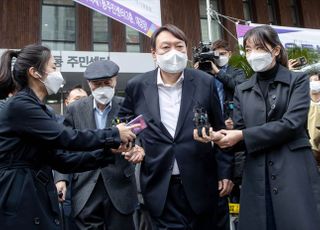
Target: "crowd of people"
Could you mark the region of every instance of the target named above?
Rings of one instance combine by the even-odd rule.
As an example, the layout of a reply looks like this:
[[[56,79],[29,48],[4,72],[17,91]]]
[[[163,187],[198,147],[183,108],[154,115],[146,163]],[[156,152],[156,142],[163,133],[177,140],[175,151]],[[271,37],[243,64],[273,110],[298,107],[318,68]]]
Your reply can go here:
[[[187,37],[178,27],[168,24],[156,29],[151,38],[151,53],[157,67],[153,70],[134,77],[128,81],[124,98],[115,96],[119,66],[110,60],[97,61],[90,64],[83,75],[90,89],[90,95],[80,87],[75,87],[69,92],[65,102],[67,109],[64,115],[57,115],[45,102],[46,96],[57,93],[64,81],[63,77],[57,69],[50,49],[41,45],[29,45],[18,51],[8,50],[1,56],[0,67],[0,229],[50,229],[160,230],[165,229],[214,230],[229,230],[230,226],[228,202],[232,193],[240,202],[239,230],[318,230],[320,226],[320,109],[320,84],[319,73],[312,73],[309,78],[305,73],[291,71],[295,63],[288,60],[288,56],[275,31],[269,26],[258,26],[248,31],[244,37],[243,45],[247,61],[255,73],[248,79],[244,72],[229,65],[232,50],[226,41],[218,40],[210,46],[216,57],[207,61],[210,68],[202,69],[202,63],[196,61],[193,68],[187,68]],[[143,116],[141,124],[129,125],[125,123],[139,116]],[[144,129],[138,135],[137,129]]]

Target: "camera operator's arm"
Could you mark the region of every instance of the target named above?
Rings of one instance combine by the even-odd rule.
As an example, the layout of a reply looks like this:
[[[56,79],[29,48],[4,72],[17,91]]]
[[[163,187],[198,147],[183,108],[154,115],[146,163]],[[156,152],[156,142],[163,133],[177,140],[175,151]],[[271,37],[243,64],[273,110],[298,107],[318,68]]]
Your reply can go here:
[[[243,83],[245,80],[246,82],[246,76],[243,70],[239,69],[233,68],[228,67],[227,71],[221,71],[216,74],[216,78],[223,83],[224,86],[229,89],[233,91],[234,91],[236,85]]]
[[[211,69],[211,73],[215,76],[217,76],[219,74],[220,70],[213,61],[210,61],[212,70]]]

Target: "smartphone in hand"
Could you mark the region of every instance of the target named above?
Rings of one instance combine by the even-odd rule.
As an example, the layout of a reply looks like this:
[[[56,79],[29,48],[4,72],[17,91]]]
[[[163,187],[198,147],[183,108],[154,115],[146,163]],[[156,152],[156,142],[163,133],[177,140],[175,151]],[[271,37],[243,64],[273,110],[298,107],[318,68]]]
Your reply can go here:
[[[129,126],[135,124],[140,124],[140,127],[134,128],[132,130],[133,133],[137,135],[138,134],[143,130],[148,127],[147,126],[147,125],[144,119],[143,115],[140,115],[138,116],[129,122],[128,121],[127,126]]]

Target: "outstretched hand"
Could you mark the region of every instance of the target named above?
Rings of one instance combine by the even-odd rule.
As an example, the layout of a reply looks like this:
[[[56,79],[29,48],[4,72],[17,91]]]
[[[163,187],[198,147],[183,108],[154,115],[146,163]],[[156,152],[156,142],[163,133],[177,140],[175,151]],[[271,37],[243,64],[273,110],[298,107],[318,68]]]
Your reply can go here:
[[[233,146],[239,142],[239,141],[243,140],[243,135],[242,130],[224,130],[224,129],[219,131],[220,134],[224,136],[220,139],[215,141],[214,142],[219,145],[220,148],[228,148]]]

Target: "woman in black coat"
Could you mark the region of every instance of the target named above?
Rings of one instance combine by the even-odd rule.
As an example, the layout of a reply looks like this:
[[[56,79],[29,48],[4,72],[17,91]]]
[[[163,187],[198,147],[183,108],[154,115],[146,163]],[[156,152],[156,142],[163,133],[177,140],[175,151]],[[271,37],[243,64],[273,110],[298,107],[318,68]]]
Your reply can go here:
[[[248,31],[244,38],[244,46],[248,62],[256,73],[246,82],[236,87],[234,102],[235,106],[233,119],[236,130],[222,130],[216,133],[212,132],[210,137],[198,138],[195,132],[195,138],[201,141],[207,141],[211,140],[223,148],[235,146],[244,148],[246,155],[240,201],[240,217],[239,230],[320,230],[320,176],[310,146],[306,129],[306,124],[310,100],[308,79],[304,74],[291,72],[286,68],[287,62],[287,55],[276,32],[269,26],[260,26]]]
[[[136,137],[123,123],[116,127],[100,130],[89,130],[83,131],[67,128],[57,123],[54,116],[43,102],[46,95],[57,92],[64,80],[61,74],[56,69],[53,56],[48,48],[40,45],[30,45],[19,51],[6,51],[1,58],[0,69],[0,78],[1,100],[14,90],[18,90],[14,96],[5,101],[0,112],[0,229],[60,229],[58,197],[52,176],[52,169],[65,173],[78,172],[95,169],[110,164],[111,148],[117,149],[122,141],[119,151],[128,150],[124,145]],[[61,151],[55,151],[55,149],[63,149],[76,151],[97,150],[89,153],[67,154]],[[14,56],[16,61],[11,72],[11,61]]]

